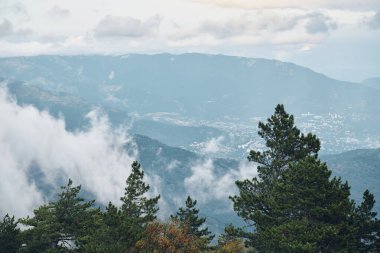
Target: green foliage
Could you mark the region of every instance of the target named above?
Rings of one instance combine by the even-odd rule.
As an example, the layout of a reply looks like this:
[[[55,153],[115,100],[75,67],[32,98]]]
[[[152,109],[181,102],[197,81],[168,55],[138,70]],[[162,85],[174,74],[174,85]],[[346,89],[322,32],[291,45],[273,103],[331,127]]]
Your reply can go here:
[[[294,116],[287,113],[286,112],[283,105],[277,105],[275,109],[274,115],[267,119],[268,123],[259,122],[259,129],[258,133],[261,138],[263,138],[268,149],[262,152],[251,150],[247,160],[260,164],[258,170],[260,179],[268,183],[278,178],[283,170],[287,168],[290,162],[297,161],[308,156],[313,156],[317,157],[318,152],[320,149],[320,141],[316,136],[310,133],[305,136],[294,124]]]
[[[160,196],[158,196],[151,198],[146,197],[145,194],[150,190],[150,186],[146,184],[143,180],[144,175],[144,171],[141,169],[141,165],[136,161],[132,165],[132,172],[128,178],[127,177],[125,192],[124,196],[121,199],[122,203],[122,207],[121,209],[122,213],[131,218],[137,219],[139,223],[146,223],[155,219],[158,209],[157,204]]]
[[[156,214],[158,210],[157,204],[160,196],[149,198],[146,195],[150,188],[143,180],[144,176],[144,173],[139,163],[136,160],[132,165],[132,171],[126,181],[125,193],[123,197],[121,197],[122,205],[119,209],[110,202],[106,208],[106,212],[102,213],[99,221],[101,225],[99,229],[91,234],[89,243],[85,247],[85,251],[89,252],[119,253],[133,251],[136,243],[144,237],[145,228],[148,224],[156,219]]]
[[[0,252],[3,253],[13,253],[17,251],[19,249],[20,245],[19,234],[20,236],[20,229],[17,228],[18,222],[16,221],[15,220],[14,216],[10,217],[7,213],[0,222]]]
[[[377,252],[380,248],[380,221],[376,217],[377,213],[372,211],[375,203],[374,196],[367,189],[363,195],[363,201],[360,205],[356,207],[353,222],[354,228],[355,250],[358,252]]]
[[[22,248],[22,252],[56,252],[77,251],[78,248],[86,244],[87,236],[91,230],[97,229],[94,219],[100,210],[93,208],[94,201],[86,202],[78,196],[81,186],[73,187],[70,179],[67,186],[61,187],[62,191],[58,196],[58,200],[42,206],[34,210],[34,216],[23,219],[19,222],[28,227],[28,229],[24,231],[22,236],[25,247]]]
[[[348,250],[347,231],[348,231],[349,219],[354,204],[349,199],[349,188],[347,183],[341,183],[340,179],[334,178],[330,180],[331,173],[326,166],[314,157],[309,157],[296,163],[291,163],[289,169],[283,172],[282,177],[276,181],[272,193],[272,221],[270,226],[263,227],[257,230],[255,237],[258,247],[261,251],[288,252],[336,252],[344,249]]]
[[[198,216],[199,210],[195,207],[197,203],[197,201],[196,200],[192,200],[190,196],[188,196],[185,203],[186,207],[185,208],[181,207],[179,209],[176,214],[177,215],[171,216],[172,218],[188,225],[190,234],[193,235],[206,239],[209,242],[211,242],[215,235],[214,235],[209,231],[207,227],[202,228],[202,227],[206,221],[206,218],[201,218]]]
[[[125,195],[121,198],[122,204],[120,213],[121,217],[121,225],[120,227],[123,238],[120,238],[126,242],[127,249],[133,247],[137,241],[141,239],[143,236],[146,225],[150,222],[156,219],[156,214],[158,210],[157,204],[160,197],[159,195],[150,199],[146,195],[150,188],[143,180],[144,176],[144,172],[141,168],[141,166],[136,160],[132,165],[132,171],[126,182]]]
[[[234,205],[234,210],[254,229],[253,231],[235,230],[235,234],[245,238],[247,246],[252,246],[257,252],[358,252],[360,248],[365,248],[364,252],[375,249],[378,242],[378,222],[372,212],[373,204],[373,195],[366,193],[364,202],[356,209],[354,202],[349,199],[350,189],[347,182],[343,183],[340,178],[331,178],[331,172],[326,165],[318,160],[318,152],[320,148],[320,143],[316,136],[312,134],[303,135],[294,125],[294,117],[285,112],[283,105],[278,105],[273,116],[268,119],[268,123],[259,123],[259,134],[265,141],[268,149],[262,152],[258,151],[251,151],[248,159],[259,164],[257,177],[235,182],[239,190],[239,195],[231,197]]]
[[[294,126],[294,117],[286,113],[283,105],[277,105],[274,115],[269,118],[266,124],[259,122],[259,134],[265,141],[268,149],[262,152],[251,150],[248,160],[259,164],[258,169],[258,176],[251,180],[237,181],[236,184],[240,192],[239,196],[230,197],[234,204],[234,210],[244,219],[257,229],[269,226],[273,223],[273,215],[272,205],[273,201],[271,191],[273,190],[274,182],[281,177],[281,173],[289,167],[289,163],[305,158],[307,156],[316,156],[320,148],[320,142],[315,135],[310,134],[306,135],[302,134],[299,129]],[[249,238],[252,234],[248,233],[244,236]],[[253,240],[248,240],[249,245]]]

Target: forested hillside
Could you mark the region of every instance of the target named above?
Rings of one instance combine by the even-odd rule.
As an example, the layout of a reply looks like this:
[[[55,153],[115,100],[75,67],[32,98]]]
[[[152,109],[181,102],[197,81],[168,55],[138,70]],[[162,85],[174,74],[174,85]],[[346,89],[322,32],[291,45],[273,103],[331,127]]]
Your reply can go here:
[[[231,224],[226,226],[224,234],[219,235],[216,246],[209,245],[215,235],[204,225],[207,219],[199,216],[199,211],[196,207],[197,201],[188,196],[183,207],[164,221],[157,219],[158,202],[162,195],[149,194],[150,187],[144,180],[144,172],[137,160],[133,163],[131,172],[127,179],[124,194],[120,199],[122,205],[116,205],[110,202],[105,208],[96,208],[95,200],[89,201],[80,197],[81,186],[74,186],[71,179],[61,188],[61,192],[54,200],[35,209],[33,215],[17,220],[10,214],[5,215],[0,224],[0,248],[1,252],[162,252],[241,252],[248,250],[263,252],[273,251],[278,252],[377,252],[380,238],[380,223],[373,209],[375,201],[374,195],[367,189],[363,194],[363,200],[360,204],[350,200],[350,189],[349,184],[336,177],[332,177],[332,171],[318,159],[321,142],[313,133],[303,134],[294,124],[294,116],[285,112],[283,105],[278,105],[274,113],[267,121],[259,123],[259,135],[265,142],[266,147],[264,151],[251,150],[248,157],[249,162],[258,163],[257,176],[235,181],[239,192],[229,197],[238,216],[247,224],[240,227]],[[23,224],[26,228],[21,231],[16,225]]]

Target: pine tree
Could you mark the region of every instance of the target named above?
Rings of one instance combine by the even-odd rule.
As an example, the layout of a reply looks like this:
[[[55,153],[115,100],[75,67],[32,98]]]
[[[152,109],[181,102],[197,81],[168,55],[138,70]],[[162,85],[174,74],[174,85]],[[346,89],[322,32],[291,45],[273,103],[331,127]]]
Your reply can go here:
[[[218,239],[217,249],[217,253],[239,253],[244,252],[244,245],[243,240],[236,235],[236,228],[231,224],[230,224],[225,227],[224,232],[224,233],[219,236]]]
[[[151,198],[146,197],[146,193],[150,190],[150,186],[146,184],[143,180],[144,176],[144,172],[141,168],[141,166],[136,160],[132,165],[132,171],[126,182],[125,195],[121,198],[122,204],[121,209],[123,213],[132,218],[138,219],[140,223],[146,223],[155,219],[158,209],[157,204],[160,197],[159,195],[155,197]]]
[[[257,242],[256,247],[261,252],[266,252],[270,251],[277,252],[350,252],[349,240],[350,234],[348,232],[350,228],[349,219],[353,210],[354,204],[349,198],[350,193],[348,183],[342,183],[339,178],[334,178],[330,179],[331,172],[324,163],[322,163],[314,157],[308,157],[296,163],[292,162],[289,167],[276,182],[271,193],[272,197],[272,219],[271,226],[262,227],[256,231],[255,238]]]
[[[265,181],[278,179],[281,175],[282,170],[286,169],[289,163],[291,162],[300,160],[308,156],[317,156],[320,149],[320,141],[316,136],[310,133],[305,136],[294,124],[294,116],[287,113],[283,105],[280,104],[276,106],[274,115],[267,119],[268,123],[259,122],[259,128],[258,135],[263,138],[268,149],[262,152],[251,150],[247,160],[261,164],[258,168],[258,172],[261,180]]]
[[[229,198],[234,202],[234,210],[252,227],[258,229],[272,225],[273,221],[273,215],[271,206],[273,202],[271,192],[275,182],[281,177],[282,172],[288,168],[290,163],[304,158],[308,156],[312,156],[316,157],[320,148],[320,141],[315,135],[311,134],[304,135],[300,131],[294,124],[294,116],[286,113],[283,105],[277,105],[275,109],[274,115],[267,119],[268,123],[259,122],[259,129],[258,133],[264,140],[268,149],[262,152],[251,150],[247,160],[260,164],[257,168],[258,177],[235,182],[241,194]],[[248,244],[252,243],[251,233],[248,233],[244,236],[250,238],[247,242]]]
[[[57,252],[68,251],[77,248],[86,243],[86,237],[90,232],[91,229],[96,229],[94,219],[100,210],[93,208],[94,201],[85,202],[84,199],[78,196],[82,186],[72,187],[72,180],[69,179],[68,185],[61,187],[62,191],[58,196],[58,200],[42,206],[34,210],[34,217],[22,219],[21,223],[29,227],[23,234],[23,239],[26,246],[22,250],[22,252]]]
[[[197,203],[197,201],[196,200],[192,200],[190,196],[188,196],[185,203],[186,207],[185,208],[181,207],[179,209],[175,216],[172,215],[171,218],[175,220],[177,220],[188,225],[190,228],[189,230],[190,234],[206,239],[209,242],[211,242],[215,235],[214,235],[209,231],[207,227],[202,228],[206,222],[206,218],[201,218],[198,216],[199,210],[195,207]]]
[[[10,217],[7,213],[0,222],[0,252],[3,253],[12,253],[17,252],[21,245],[19,236],[20,234],[20,230],[21,229],[17,228],[18,222],[16,221],[15,220],[14,216]]]
[[[150,198],[146,196],[150,188],[150,186],[144,182],[144,173],[139,163],[136,161],[132,163],[132,170],[126,181],[125,193],[121,199],[122,203],[121,207],[117,207],[109,201],[106,211],[102,213],[99,220],[100,226],[98,230],[93,232],[90,236],[90,242],[85,247],[86,252],[97,253],[115,253],[134,252],[136,244],[139,241],[145,236],[145,230],[147,225],[156,219],[156,214],[158,210],[157,204],[160,196]]]
[[[149,199],[146,195],[151,187],[143,181],[144,177],[144,172],[141,168],[141,166],[136,160],[132,165],[132,171],[126,182],[126,186],[124,195],[121,199],[122,203],[121,210],[121,233],[125,233],[122,239],[125,243],[126,249],[132,248],[143,236],[146,225],[150,222],[156,219],[156,214],[158,210],[157,204],[160,197],[160,195]]]
[[[248,159],[259,164],[257,177],[235,182],[239,190],[239,195],[231,197],[234,205],[234,210],[251,226],[252,230],[236,230],[238,235],[244,237],[248,246],[252,247],[259,252],[364,252],[378,248],[379,236],[379,226],[372,210],[374,201],[373,196],[368,192],[364,194],[364,201],[360,206],[355,208],[355,203],[349,199],[350,189],[347,182],[343,183],[340,178],[331,178],[331,172],[326,165],[318,160],[318,152],[320,148],[320,143],[316,136],[312,134],[303,135],[294,125],[294,117],[286,113],[282,105],[278,105],[275,110],[275,114],[268,119],[268,123],[259,123],[259,134],[265,141],[268,149],[263,152],[251,151]]]
[[[125,240],[123,241],[126,235],[121,230],[122,218],[120,210],[110,202],[106,208],[105,212],[100,213],[96,221],[98,225],[96,230],[91,230],[87,237],[88,239],[87,243],[83,245],[81,249],[83,252],[96,253],[120,253],[125,252],[126,246]]]
[[[377,213],[372,210],[374,206],[375,202],[374,195],[367,190],[363,194],[363,201],[360,205],[356,207],[355,211],[355,215],[353,216],[355,244],[356,245],[355,250],[358,252],[378,252],[380,249],[380,222],[377,218]]]

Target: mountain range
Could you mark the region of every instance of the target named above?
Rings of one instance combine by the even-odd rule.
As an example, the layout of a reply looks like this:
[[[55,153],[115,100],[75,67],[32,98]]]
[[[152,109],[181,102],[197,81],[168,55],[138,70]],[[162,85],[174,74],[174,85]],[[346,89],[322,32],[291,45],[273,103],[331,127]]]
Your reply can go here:
[[[234,214],[228,195],[236,193],[232,182],[248,175],[254,176],[254,167],[245,163],[247,154],[250,149],[262,150],[265,145],[257,134],[257,124],[271,115],[276,104],[283,103],[288,112],[295,115],[296,124],[302,131],[315,133],[322,141],[321,159],[327,163],[335,175],[347,180],[352,187],[352,197],[359,202],[362,192],[368,187],[378,200],[380,193],[378,185],[380,173],[380,149],[373,149],[380,147],[380,90],[377,85],[379,79],[370,79],[360,83],[343,82],[294,64],[272,60],[247,58],[218,55],[187,54],[181,55],[159,54],[155,55],[91,56],[47,56],[0,58],[0,81],[16,99],[18,104],[32,105],[41,110],[46,110],[54,116],[64,118],[67,130],[73,132],[86,128],[90,123],[86,115],[94,109],[106,115],[113,127],[126,126],[132,135],[138,149],[138,158],[148,174],[158,176],[160,182],[160,192],[166,202],[167,212],[173,212],[184,200],[189,191],[188,183],[199,170],[205,172],[206,177],[202,179],[207,184],[205,188],[195,189],[202,215],[206,216],[212,231],[220,232],[229,221],[236,224],[242,221]],[[30,179],[46,193],[54,191],[54,187],[45,184],[36,164],[32,164]]]
[[[146,135],[170,145],[182,147],[195,152],[202,152],[208,141],[219,138],[223,148],[219,156],[241,159],[249,149],[262,145],[256,134],[258,121],[266,119],[272,112],[276,104],[283,103],[288,111],[295,115],[297,125],[304,131],[317,133],[323,142],[322,153],[331,154],[361,148],[374,148],[380,145],[380,129],[378,125],[380,118],[380,90],[368,85],[378,79],[371,79],[361,83],[352,83],[335,80],[306,68],[294,64],[272,60],[247,58],[218,55],[188,54],[178,55],[160,54],[156,55],[92,56],[48,56],[0,58],[0,77],[12,82],[22,82],[22,88],[17,88],[25,100],[44,98],[40,106],[53,110],[52,103],[58,104],[66,101],[68,113],[73,114],[67,125],[74,128],[82,125],[83,116],[76,110],[70,110],[75,103],[82,103],[81,108],[103,108],[113,123],[132,123],[133,133]]]

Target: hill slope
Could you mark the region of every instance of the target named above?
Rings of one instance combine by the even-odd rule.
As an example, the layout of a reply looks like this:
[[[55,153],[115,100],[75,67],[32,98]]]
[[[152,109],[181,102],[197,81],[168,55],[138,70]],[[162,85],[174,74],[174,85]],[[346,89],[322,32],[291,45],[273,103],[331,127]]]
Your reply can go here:
[[[347,180],[351,187],[352,198],[356,200],[361,200],[363,192],[367,189],[371,191],[374,194],[377,201],[376,206],[377,211],[380,212],[380,188],[379,184],[380,180],[380,149],[362,149],[358,150],[354,150],[335,155],[322,156],[322,160],[326,161],[329,167],[333,169],[333,173],[338,176],[342,177],[343,180]]]

